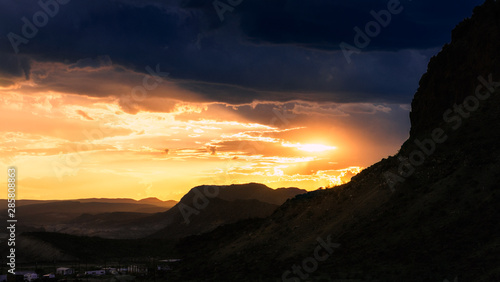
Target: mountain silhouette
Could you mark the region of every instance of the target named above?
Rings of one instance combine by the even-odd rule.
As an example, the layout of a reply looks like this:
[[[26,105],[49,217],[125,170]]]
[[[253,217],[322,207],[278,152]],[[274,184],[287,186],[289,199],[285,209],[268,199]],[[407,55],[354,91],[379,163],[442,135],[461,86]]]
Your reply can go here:
[[[155,238],[164,238],[175,239],[185,237],[191,235],[204,233],[212,230],[219,226],[236,222],[240,220],[252,218],[262,218],[270,215],[282,204],[288,199],[307,191],[296,188],[286,188],[272,189],[262,184],[252,183],[248,184],[244,184],[224,186],[212,186],[204,185],[193,188],[184,196],[176,206],[161,215],[165,227],[160,230],[151,236]]]

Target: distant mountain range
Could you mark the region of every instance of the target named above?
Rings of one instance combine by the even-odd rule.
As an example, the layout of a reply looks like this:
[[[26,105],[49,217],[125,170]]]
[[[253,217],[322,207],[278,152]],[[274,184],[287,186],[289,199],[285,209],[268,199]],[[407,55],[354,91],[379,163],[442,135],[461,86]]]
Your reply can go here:
[[[86,199],[53,201],[17,200],[17,216],[20,231],[46,231],[89,236],[97,236],[105,238],[139,238],[148,236],[174,239],[210,231],[221,225],[232,223],[244,219],[265,217],[271,215],[286,200],[307,191],[296,188],[287,188],[273,189],[261,184],[250,183],[250,184],[224,186],[201,186],[193,188],[179,202],[173,201],[162,201],[156,198],[148,198],[137,201],[132,199],[100,199],[94,198]],[[205,187],[217,190],[217,195],[208,197],[206,207],[197,210],[195,214],[189,216],[189,225],[181,212],[189,208],[196,209],[197,204],[193,202],[197,197],[196,192],[202,193]],[[0,220],[6,220],[6,212],[0,212]]]
[[[154,198],[150,198],[137,201],[132,199],[103,199],[52,200],[54,201],[22,200],[16,201],[16,215],[18,222],[18,231],[33,231],[40,230],[62,232],[73,234],[86,235],[103,235],[106,234],[89,227],[85,224],[95,223],[99,218],[106,217],[113,217],[112,221],[114,225],[124,225],[132,218],[148,217],[152,214],[163,212],[174,206],[178,202],[174,201],[164,201]],[[101,230],[109,230],[108,224],[104,222],[96,229]],[[6,219],[7,212],[0,211],[0,218]],[[7,206],[6,200],[0,200],[0,203],[4,202],[3,206]],[[87,222],[81,220],[86,218]],[[82,225],[73,224],[76,222]]]
[[[170,208],[175,205],[177,201],[170,200],[164,201],[157,199],[159,198],[152,197],[143,199],[139,200],[136,200],[128,198],[90,198],[70,200],[36,200],[24,199],[15,201],[17,207],[36,204],[44,204],[53,203],[68,202],[68,201],[72,202],[89,203],[89,202],[94,203],[117,203],[140,204],[147,204],[155,206]],[[8,201],[4,200],[0,200],[0,204],[4,204]]]
[[[262,184],[252,183],[247,184],[224,186],[199,186],[194,188],[185,195],[175,207],[166,212],[162,216],[162,220],[166,226],[151,236],[157,238],[180,238],[191,235],[204,233],[212,230],[219,226],[236,222],[240,220],[252,218],[263,218],[270,215],[282,204],[287,200],[301,194],[306,193],[306,190],[295,188],[281,188],[274,190]]]
[[[20,201],[19,223],[23,223],[19,237],[20,260],[25,262],[90,260],[94,262],[103,256],[119,258],[128,257],[139,257],[163,254],[168,251],[173,251],[171,244],[181,238],[204,233],[243,220],[259,219],[269,216],[282,204],[289,199],[308,191],[296,188],[286,188],[272,189],[262,184],[251,183],[246,184],[223,186],[200,186],[192,188],[179,202],[169,201],[163,202],[154,198],[137,201],[129,199],[84,199],[69,201]],[[183,216],[183,210],[196,210],[196,214]],[[154,208],[161,208],[163,212],[155,212]],[[97,237],[117,239],[128,239],[122,240],[101,239]],[[5,244],[0,247],[0,251],[8,246]]]

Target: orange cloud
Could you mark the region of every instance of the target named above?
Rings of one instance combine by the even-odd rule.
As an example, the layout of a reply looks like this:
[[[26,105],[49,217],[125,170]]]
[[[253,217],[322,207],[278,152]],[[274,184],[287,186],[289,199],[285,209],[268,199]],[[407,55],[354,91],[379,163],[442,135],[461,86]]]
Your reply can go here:
[[[138,100],[129,95],[134,86],[141,85],[144,75],[103,60],[98,66],[89,61],[71,65],[35,62],[32,66],[30,79],[16,82],[0,89],[0,118],[5,121],[0,128],[0,162],[6,166],[15,165],[19,168],[20,198],[128,197],[137,198],[148,196],[177,199],[191,187],[202,184],[223,184],[253,182],[262,182],[273,187],[294,186],[314,190],[321,186],[334,186],[349,180],[362,167],[394,152],[402,138],[382,136],[393,129],[389,126],[394,113],[408,113],[398,105],[317,103],[300,101],[284,102],[256,101],[245,104],[234,104],[204,101],[196,94],[180,88],[171,81],[163,83]],[[374,120],[382,121],[376,128],[371,124]]]

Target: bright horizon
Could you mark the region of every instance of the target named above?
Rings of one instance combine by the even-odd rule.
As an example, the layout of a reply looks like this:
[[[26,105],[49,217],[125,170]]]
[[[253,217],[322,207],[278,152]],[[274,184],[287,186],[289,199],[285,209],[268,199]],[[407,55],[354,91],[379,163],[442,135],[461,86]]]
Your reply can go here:
[[[4,166],[15,166],[18,170],[18,199],[48,200],[90,198],[128,198],[137,199],[156,197],[162,200],[178,200],[191,188],[200,185],[224,185],[254,182],[262,183],[272,188],[297,187],[311,191],[321,187],[338,185],[346,182],[362,168],[396,152],[402,138],[389,145],[381,144],[382,135],[377,141],[367,140],[360,128],[350,125],[353,111],[365,110],[360,115],[383,118],[395,108],[405,112],[400,106],[377,106],[369,104],[332,105],[333,113],[322,122],[325,116],[306,115],[307,108],[302,109],[296,106],[290,110],[280,103],[261,103],[274,109],[267,122],[260,122],[240,116],[234,107],[257,109],[261,104],[257,102],[252,105],[232,105],[201,102],[180,102],[167,112],[140,109],[136,112],[127,111],[120,95],[127,90],[127,84],[115,85],[111,82],[97,81],[105,88],[109,83],[118,90],[115,97],[99,98],[54,91],[39,90],[35,81],[22,81],[13,86],[1,88],[0,117],[4,120],[11,119],[8,124],[3,124],[2,149],[1,155]],[[77,77],[96,70],[85,69],[73,70],[68,74],[68,66],[60,65],[50,70]],[[159,105],[171,103],[168,99],[147,96],[142,102]],[[297,102],[302,107],[319,107],[316,103]],[[101,72],[113,72],[113,68],[102,68]],[[165,87],[171,87],[172,83],[164,82]],[[7,182],[3,175],[2,184]]]

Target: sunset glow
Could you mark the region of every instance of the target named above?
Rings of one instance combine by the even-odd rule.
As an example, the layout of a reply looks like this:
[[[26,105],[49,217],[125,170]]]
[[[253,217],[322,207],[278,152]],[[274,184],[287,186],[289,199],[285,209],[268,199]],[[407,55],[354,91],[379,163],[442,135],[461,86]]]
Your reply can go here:
[[[319,144],[285,144],[287,143],[281,145],[288,147],[293,147],[303,151],[310,152],[323,152],[337,149],[336,147],[323,145]]]
[[[198,94],[177,88],[175,81],[166,81],[146,97],[134,99],[129,94],[134,85],[141,83],[143,75],[130,70],[117,73],[114,67],[78,68],[71,65],[38,63],[32,71],[31,79],[0,88],[0,116],[3,121],[0,140],[1,160],[4,165],[16,165],[19,169],[19,198],[60,199],[90,197],[126,197],[135,198],[154,197],[177,200],[192,187],[203,184],[223,185],[235,183],[260,182],[274,188],[292,186],[310,190],[345,183],[363,167],[383,156],[390,154],[397,143],[368,142],[358,128],[354,127],[360,108],[366,109],[365,115],[384,119],[388,108],[364,104],[355,107],[331,104],[331,112],[323,111],[319,115],[310,110],[319,107],[315,103],[296,101],[287,105],[277,102],[257,102],[251,105],[206,102],[197,98]],[[79,95],[74,80],[89,79],[85,87],[93,86],[106,89],[106,95]],[[57,89],[51,89],[44,86],[46,79],[65,76]],[[191,98],[181,100],[163,97],[156,92]],[[402,109],[398,106],[392,106],[394,112]]]

